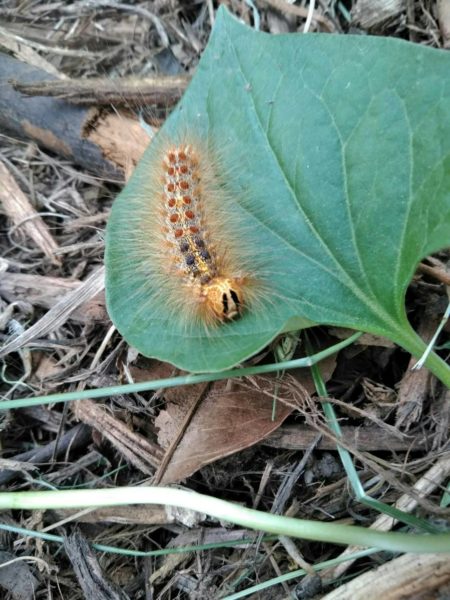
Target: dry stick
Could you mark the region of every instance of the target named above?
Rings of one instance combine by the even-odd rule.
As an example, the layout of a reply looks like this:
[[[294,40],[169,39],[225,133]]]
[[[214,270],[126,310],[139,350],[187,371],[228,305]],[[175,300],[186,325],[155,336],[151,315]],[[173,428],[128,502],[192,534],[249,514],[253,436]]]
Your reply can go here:
[[[450,474],[450,456],[444,456],[435,463],[415,484],[412,489],[416,494],[422,498],[429,495],[446,481]],[[322,572],[321,576],[325,579],[329,579],[333,580],[340,577],[350,568],[354,561],[349,559],[348,561],[335,567]],[[381,531],[390,531],[398,521],[387,515],[381,514],[369,528]],[[404,512],[411,513],[418,505],[418,501],[411,495],[403,494],[395,504],[396,508]],[[361,548],[354,546],[349,546],[338,558],[343,558],[350,555]]]
[[[436,267],[431,266],[424,263],[420,263],[418,267],[418,271],[427,274],[446,285],[450,286],[450,275],[447,271],[442,268]]]
[[[5,345],[0,351],[0,357],[15,351],[37,338],[42,337],[62,326],[68,319],[73,312],[83,304],[91,300],[104,289],[104,267],[101,267],[89,276],[80,287],[69,293],[43,316],[40,320],[28,329]]]
[[[90,598],[94,600],[129,600],[129,596],[115,583],[107,578],[99,563],[95,553],[80,531],[76,530],[72,534],[64,539],[64,548],[69,559],[72,565],[73,571],[85,598]]]
[[[22,273],[0,272],[0,287],[2,295],[10,304],[21,298],[34,306],[39,306],[46,309],[50,309],[66,298],[72,291],[80,288],[83,284],[81,280]],[[75,309],[70,316],[71,320],[83,323],[108,323],[109,319],[106,310],[104,294],[100,293]]]
[[[64,454],[69,448],[72,450],[85,447],[91,438],[91,428],[83,424],[78,424],[70,430],[65,433],[60,439],[57,446],[56,440],[45,445],[11,457],[11,460],[33,464],[38,464],[47,462],[51,460],[56,448],[58,455]],[[20,471],[4,469],[0,471],[0,487],[4,485],[20,475]]]
[[[0,202],[6,215],[12,220],[16,227],[22,229],[26,234],[47,257],[54,265],[60,265],[60,260],[54,255],[58,248],[57,244],[51,235],[46,224],[31,204],[23,191],[19,187],[11,173],[4,164],[0,161]]]
[[[406,7],[406,13],[407,25],[409,29],[409,41],[414,42],[418,42],[418,33],[416,28],[415,17],[415,4],[414,0],[407,0]],[[402,10],[404,7],[404,2],[393,2],[394,6],[396,5]]]
[[[343,440],[350,446],[360,451],[383,451],[406,452],[424,450],[427,446],[431,446],[432,438],[421,434],[414,437],[408,436],[396,437],[389,431],[373,426],[366,427],[341,425]],[[285,425],[274,431],[271,435],[260,442],[262,445],[292,450],[306,450],[317,436],[317,432],[309,425],[294,424],[296,425]],[[330,438],[323,436],[316,447],[320,450],[336,450],[336,441]]]
[[[176,103],[180,99],[186,88],[190,78],[182,75],[175,76],[159,76],[140,78],[122,78],[115,80],[104,78],[74,79],[61,81],[55,80],[46,80],[33,83],[28,83],[12,80],[12,84],[15,90],[30,96],[43,96],[63,99],[72,104],[83,105],[97,105],[107,106],[111,104],[117,105],[142,107],[147,105],[160,104],[168,105]]]

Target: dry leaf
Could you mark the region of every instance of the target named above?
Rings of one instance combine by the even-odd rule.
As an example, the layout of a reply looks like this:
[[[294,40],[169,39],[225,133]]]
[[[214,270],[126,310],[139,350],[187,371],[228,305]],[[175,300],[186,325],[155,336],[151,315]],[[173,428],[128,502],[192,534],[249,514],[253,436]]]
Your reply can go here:
[[[274,421],[272,418],[272,399],[256,388],[251,389],[239,382],[232,382],[231,391],[227,389],[228,382],[217,382],[203,400],[186,428],[160,478],[160,483],[166,484],[184,479],[205,465],[255,444],[280,426],[285,419],[293,410],[293,406],[278,402]],[[172,431],[179,429],[179,411],[172,407],[156,419],[162,438],[167,438],[167,426]],[[266,388],[267,392],[274,393],[274,378]],[[284,397],[286,391],[281,383],[280,396]]]
[[[158,431],[158,444],[167,451],[155,476],[156,483],[167,484],[185,479],[204,466],[215,461],[249,447],[263,440],[278,428],[292,411],[310,393],[316,391],[309,369],[296,369],[279,381],[276,377],[264,376],[183,386],[162,390],[167,409],[161,411],[155,421]],[[148,361],[148,366],[141,361],[140,367],[129,365],[128,370],[135,382],[176,376],[180,374],[170,365],[156,361]],[[322,377],[327,381],[335,369],[335,356],[321,362]],[[272,421],[272,406],[274,396],[278,399],[276,404],[275,417]]]

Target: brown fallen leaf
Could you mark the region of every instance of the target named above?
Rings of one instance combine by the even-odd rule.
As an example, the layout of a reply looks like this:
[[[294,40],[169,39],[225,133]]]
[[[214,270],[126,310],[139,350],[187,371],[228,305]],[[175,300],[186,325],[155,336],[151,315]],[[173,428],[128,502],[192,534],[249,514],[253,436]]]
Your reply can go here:
[[[259,442],[276,430],[291,413],[315,388],[308,369],[293,377],[287,374],[281,381],[274,377],[260,377],[221,381],[210,385],[202,384],[166,390],[164,396],[168,403],[166,410],[161,411],[154,424],[159,428],[158,440],[160,445],[166,449],[166,454],[155,476],[156,483],[166,484],[179,481],[188,477],[205,465],[245,449]],[[333,371],[335,362],[333,357],[322,363],[323,378],[328,379]],[[278,399],[274,417],[272,420],[272,406],[274,397]]]
[[[182,430],[182,436],[177,440],[176,447],[169,446],[169,460],[163,462],[157,474],[160,483],[165,484],[183,480],[205,465],[253,445],[277,429],[295,407],[278,402],[274,420],[272,420],[272,399],[256,388],[251,389],[239,381],[232,382],[218,382],[209,389],[192,415],[186,427],[181,417],[180,405],[171,403],[166,411],[161,412],[155,423],[160,429],[161,440],[167,439],[167,430],[174,431]],[[274,380],[265,383],[265,392],[274,393]],[[287,393],[282,383],[280,391],[281,398]],[[187,402],[185,408],[190,408]],[[292,393],[290,400],[293,402]]]
[[[279,427],[290,413],[314,391],[315,387],[309,369],[297,369],[280,380],[275,377],[257,377],[181,386],[157,391],[156,395],[166,400],[166,409],[161,411],[155,421],[158,431],[158,444],[165,452],[153,479],[153,484],[166,484],[187,478],[205,465],[249,447],[263,440]],[[137,365],[124,363],[123,367],[129,381],[138,382],[149,381],[181,375],[174,367],[168,364],[140,357]],[[328,380],[335,369],[335,356],[321,362],[321,372],[324,379]],[[272,421],[272,404],[275,397],[277,401],[275,415]]]

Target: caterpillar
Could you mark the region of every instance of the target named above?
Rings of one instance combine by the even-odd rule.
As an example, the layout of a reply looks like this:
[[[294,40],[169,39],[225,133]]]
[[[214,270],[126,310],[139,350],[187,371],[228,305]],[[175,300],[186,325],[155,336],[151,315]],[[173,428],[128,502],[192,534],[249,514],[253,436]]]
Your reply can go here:
[[[184,280],[184,285],[192,288],[192,292],[198,303],[198,313],[204,320],[206,324],[231,320],[240,316],[245,303],[244,292],[246,278],[242,275],[236,275],[230,265],[226,262],[224,253],[219,252],[211,237],[208,227],[208,222],[203,205],[205,199],[205,189],[202,185],[202,167],[199,161],[198,153],[192,145],[182,144],[169,149],[164,155],[163,160],[164,176],[162,182],[163,189],[160,195],[160,214],[162,231],[166,237],[166,244],[174,266]]]
[[[246,232],[233,213],[234,201],[220,172],[220,165],[210,147],[198,140],[186,139],[179,141],[161,140],[159,136],[152,144],[158,145],[146,174],[141,169],[138,186],[129,205],[130,211],[119,246],[126,247],[125,254],[115,257],[115,270],[121,271],[121,279],[134,277],[136,271],[143,282],[139,289],[136,305],[142,310],[166,314],[168,321],[176,320],[186,326],[202,324],[206,332],[246,316],[258,300],[261,283],[255,275],[255,253],[251,253],[245,243]]]

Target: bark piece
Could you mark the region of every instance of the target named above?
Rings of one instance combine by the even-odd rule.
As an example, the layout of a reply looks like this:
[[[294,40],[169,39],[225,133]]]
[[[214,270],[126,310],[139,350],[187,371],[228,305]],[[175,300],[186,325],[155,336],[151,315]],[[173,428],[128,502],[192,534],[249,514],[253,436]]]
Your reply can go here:
[[[340,426],[344,442],[360,451],[390,451],[397,452],[422,451],[430,444],[430,440],[422,435],[415,437],[405,436],[401,438],[392,434],[387,430],[372,426],[368,427]],[[317,436],[317,432],[307,425],[284,425],[274,432],[261,443],[270,447],[298,450],[304,450],[310,447]],[[332,439],[323,436],[315,448],[322,450],[336,450],[336,442]]]
[[[395,508],[411,514],[417,507],[418,503],[417,497],[424,498],[429,495],[440,486],[447,481],[450,474],[450,458],[445,456],[433,465],[414,485],[412,491],[416,494],[416,498],[408,494],[403,494],[395,504]],[[341,564],[322,572],[322,576],[333,580],[338,579],[353,565],[354,559],[349,559]],[[381,531],[389,531],[398,521],[385,514],[381,514],[369,528]],[[339,558],[343,558],[348,557],[356,551],[361,549],[356,546],[349,546],[340,554]],[[406,595],[402,598],[409,598],[412,596]]]
[[[450,273],[442,267],[440,261],[435,261],[438,263],[433,266],[429,265],[425,263],[420,263],[418,267],[418,271],[430,276],[450,287]]]
[[[91,120],[86,125],[82,134],[101,149],[105,158],[120,169],[124,174],[127,181],[151,140],[149,134],[143,129],[141,124],[135,119],[123,114],[104,111],[95,111]]]
[[[140,134],[144,141],[135,147],[137,118],[132,118],[124,113],[115,115],[114,119],[107,120],[113,140],[122,140],[124,152],[119,161],[114,162],[117,153],[111,157],[110,145],[102,146],[102,139],[97,141],[91,137],[98,123],[102,123],[104,112],[97,109],[73,105],[63,100],[45,97],[29,97],[14,89],[11,80],[18,80],[22,83],[38,83],[49,78],[49,74],[5,55],[0,53],[0,84],[2,92],[0,96],[0,129],[7,131],[15,136],[31,140],[52,151],[77,163],[100,177],[123,181],[125,177],[124,165],[137,163],[142,153],[142,147],[148,140],[148,135],[142,128]]]
[[[274,9],[286,14],[294,15],[295,16],[306,19],[308,16],[308,8],[297,6],[283,0],[259,0],[259,3],[268,5]],[[314,10],[313,13],[312,23],[316,22],[324,27],[328,32],[334,32],[336,28],[333,22],[316,10]]]
[[[33,575],[29,566],[26,562],[19,559],[11,553],[4,551],[0,551],[0,587],[9,592],[8,596],[14,600],[32,600],[36,597],[35,593],[38,586],[38,581]]]
[[[72,564],[74,571],[85,597],[91,600],[129,600],[129,598],[116,584],[106,578],[98,562],[96,556],[87,542],[80,532],[77,531],[64,540],[64,546],[67,554]]]
[[[149,441],[142,436],[130,430],[124,423],[107,412],[103,406],[90,400],[84,400],[74,403],[73,410],[75,417],[98,431],[103,436],[133,465],[147,475],[153,474],[155,468],[159,465],[162,458],[162,451],[159,446]]]
[[[108,507],[98,508],[86,513],[70,509],[53,511],[61,521],[73,517],[76,522],[90,523],[94,524],[107,523],[160,526],[162,525],[186,523],[186,514],[191,512],[191,518],[189,522],[189,526],[198,525],[202,522],[203,516],[199,513],[186,510],[184,517],[181,520],[179,517],[182,509],[174,510],[174,507],[153,505],[148,506],[142,505],[134,505],[131,511],[129,506]]]
[[[401,382],[398,393],[398,404],[396,416],[396,428],[402,427],[406,431],[416,422],[418,421],[422,413],[423,404],[428,394],[432,377],[431,373],[425,368],[416,370],[412,370],[417,361],[416,357],[411,357],[407,370]],[[427,342],[430,341],[438,325],[438,320],[424,316],[419,324],[418,333],[423,340]]]

